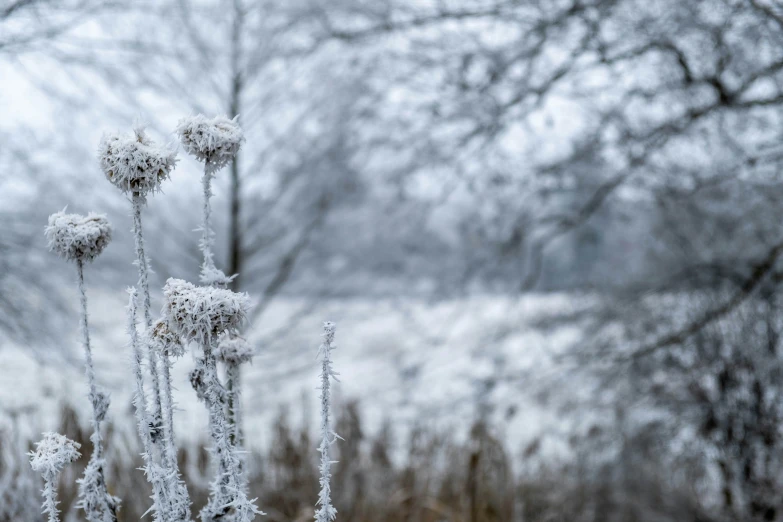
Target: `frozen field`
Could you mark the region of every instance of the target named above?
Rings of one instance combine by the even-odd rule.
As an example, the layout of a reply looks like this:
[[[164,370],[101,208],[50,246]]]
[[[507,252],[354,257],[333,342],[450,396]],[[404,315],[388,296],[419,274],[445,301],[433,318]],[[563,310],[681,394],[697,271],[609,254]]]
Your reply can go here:
[[[489,414],[514,448],[519,448],[543,429],[558,427],[557,414],[538,406],[532,397],[544,378],[557,371],[550,358],[579,339],[579,328],[572,325],[541,327],[547,319],[580,306],[577,297],[566,295],[532,295],[515,301],[491,296],[432,303],[414,300],[372,300],[346,299],[322,301],[314,306],[305,300],[278,299],[248,336],[259,348],[259,354],[243,373],[245,424],[248,446],[263,446],[268,439],[272,419],[286,410],[295,423],[316,419],[317,350],[322,319],[338,322],[335,365],[342,378],[335,390],[339,400],[359,400],[366,420],[372,428],[387,419],[404,428],[418,422],[453,431],[459,437],[481,409]],[[5,410],[30,406],[31,420],[20,424],[33,432],[56,428],[59,408],[66,402],[82,413],[87,411],[76,325],[62,339],[72,350],[67,362],[61,356],[45,362],[20,346],[0,350],[0,402]],[[109,418],[120,429],[134,430],[130,402],[130,351],[125,342],[124,295],[100,295],[92,291],[90,306],[98,380],[113,394]],[[205,437],[206,416],[186,378],[194,362],[188,353],[174,365],[176,399],[180,411],[175,416],[178,438],[191,443]]]

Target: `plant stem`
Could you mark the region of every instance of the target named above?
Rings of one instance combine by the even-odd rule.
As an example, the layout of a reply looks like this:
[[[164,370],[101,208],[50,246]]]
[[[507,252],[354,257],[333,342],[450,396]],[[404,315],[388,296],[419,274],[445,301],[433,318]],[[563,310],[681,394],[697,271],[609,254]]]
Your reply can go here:
[[[135,380],[134,404],[139,435],[142,440],[144,450],[143,457],[145,465],[144,470],[148,480],[152,486],[154,513],[155,520],[168,522],[167,512],[164,505],[165,491],[161,475],[160,468],[156,468],[152,458],[153,452],[153,443],[150,432],[152,422],[147,407],[142,368],[143,356],[136,326],[136,291],[132,288],[128,310],[128,330],[130,335],[133,354],[133,369]]]
[[[48,514],[48,522],[59,522],[59,519],[57,507],[57,482],[58,476],[56,475],[53,477],[43,479],[45,483],[43,492],[44,500],[44,512]]]
[[[102,455],[102,447],[101,424],[99,417],[98,391],[95,380],[95,376],[89,332],[88,321],[88,312],[87,299],[84,278],[83,262],[81,259],[77,261],[78,275],[78,284],[81,306],[81,325],[82,341],[85,359],[85,372],[87,380],[89,397],[93,410],[93,416],[92,420],[94,437],[91,437],[94,448],[94,454],[100,459]]]
[[[236,515],[232,520],[239,522],[251,521],[256,513],[261,513],[247,497],[241,470],[241,462],[230,439],[233,427],[228,424],[224,404],[225,389],[219,381],[217,373],[217,361],[214,353],[211,339],[206,339],[202,344],[204,355],[199,363],[203,365],[205,389],[204,398],[209,414],[210,433],[213,443],[213,453],[217,461],[218,471],[212,484],[208,503],[202,510],[200,515],[203,522],[221,520],[231,508]]]
[[[148,274],[149,270],[148,261],[144,249],[144,244],[141,214],[141,209],[143,201],[139,195],[133,195],[133,225],[135,240],[135,246],[139,275],[139,285],[142,289],[145,328],[148,332],[152,326],[151,309],[151,301],[149,289]],[[147,352],[153,388],[153,402],[152,421],[162,421],[160,408],[161,402],[161,392],[157,356],[152,348],[148,346]]]
[[[320,484],[321,488],[317,504],[319,507],[315,514],[315,522],[330,522],[336,519],[336,511],[331,502],[331,486],[330,482],[331,476],[331,462],[329,454],[329,448],[336,436],[331,428],[330,419],[330,379],[336,375],[332,368],[331,356],[332,344],[334,339],[335,327],[334,323],[326,322],[324,326],[324,341],[320,348],[323,355],[321,378],[321,442],[318,449],[320,453]]]
[[[215,266],[213,254],[214,236],[211,224],[211,205],[210,200],[212,195],[211,186],[211,182],[213,175],[210,171],[210,163],[206,160],[202,177],[203,193],[203,197],[202,236],[200,242],[200,246],[203,256],[202,274],[206,274],[210,271],[215,271]]]
[[[240,365],[233,362],[225,362],[226,372],[227,408],[227,414],[229,425],[234,428],[229,438],[233,446],[238,447],[242,444],[241,423],[241,413],[240,396],[241,382]]]
[[[118,500],[110,495],[107,489],[102,460],[103,455],[101,423],[108,407],[108,399],[100,395],[97,388],[89,332],[87,298],[84,280],[84,269],[83,262],[80,258],[77,262],[78,276],[78,284],[81,306],[81,322],[82,340],[85,357],[85,370],[88,386],[88,394],[93,410],[93,432],[90,438],[93,445],[93,453],[80,485],[80,496],[81,506],[85,511],[88,520],[116,522],[117,518],[116,512],[118,505]]]

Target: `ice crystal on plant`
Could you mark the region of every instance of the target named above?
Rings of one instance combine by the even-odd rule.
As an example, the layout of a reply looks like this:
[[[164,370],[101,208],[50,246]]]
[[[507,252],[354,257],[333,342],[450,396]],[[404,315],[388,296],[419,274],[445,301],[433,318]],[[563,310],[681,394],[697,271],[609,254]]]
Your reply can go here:
[[[218,345],[217,357],[219,361],[229,364],[239,365],[250,361],[254,354],[253,348],[244,337],[236,335],[226,335],[221,338]]]
[[[162,314],[172,329],[188,341],[207,342],[211,339],[216,339],[221,333],[234,331],[240,327],[246,316],[250,301],[247,294],[234,292],[227,289],[212,287],[197,286],[180,279],[169,278],[164,288],[164,303]]]
[[[338,437],[331,429],[330,413],[330,379],[337,379],[337,373],[332,369],[331,352],[335,347],[333,343],[336,327],[335,323],[327,321],[324,325],[324,341],[319,348],[319,354],[323,354],[321,378],[321,440],[318,450],[321,455],[319,468],[320,472],[319,482],[321,487],[317,503],[318,508],[315,514],[315,521],[320,522],[330,522],[336,519],[337,512],[331,501],[331,462],[329,454],[329,448]]]
[[[203,285],[223,287],[228,286],[237,275],[227,276],[222,270],[210,265],[208,261],[202,268],[199,280]],[[202,251],[204,248],[202,245]]]
[[[80,444],[67,438],[61,434],[53,432],[47,432],[43,434],[43,439],[36,443],[36,450],[29,453],[31,466],[34,471],[41,473],[45,477],[54,477],[61,472],[66,465],[74,461],[80,457],[79,449]]]
[[[36,443],[36,450],[29,453],[32,470],[39,472],[43,476],[45,484],[42,492],[44,497],[43,508],[43,513],[48,514],[48,522],[55,522],[59,520],[57,505],[57,480],[60,473],[66,465],[80,457],[78,450],[81,445],[60,434],[47,431],[41,441]]]
[[[218,116],[210,119],[200,114],[183,119],[179,121],[176,131],[185,150],[199,160],[205,163],[206,171],[210,173],[217,172],[233,159],[244,140],[243,132],[237,121],[238,117],[231,119],[224,116]]]
[[[118,498],[108,494],[104,478],[105,459],[97,458],[94,452],[82,478],[77,480],[79,487],[79,498],[78,507],[84,510],[87,520],[91,522],[117,522],[116,514],[120,503]]]
[[[104,134],[99,145],[98,154],[101,167],[108,180],[124,193],[145,198],[147,194],[153,193],[159,189],[162,182],[169,177],[171,171],[176,165],[176,151],[169,147],[158,144],[149,138],[145,133],[143,127],[136,127],[131,135],[116,133]]]
[[[150,342],[152,347],[160,353],[169,357],[179,357],[183,355],[185,350],[184,346],[179,335],[175,333],[164,319],[159,319],[153,324],[150,336]]]
[[[72,261],[93,261],[105,248],[111,240],[112,228],[105,215],[90,213],[86,216],[75,214],[67,214],[62,210],[49,216],[48,225],[45,229],[45,233],[48,243],[49,249],[65,259]]]

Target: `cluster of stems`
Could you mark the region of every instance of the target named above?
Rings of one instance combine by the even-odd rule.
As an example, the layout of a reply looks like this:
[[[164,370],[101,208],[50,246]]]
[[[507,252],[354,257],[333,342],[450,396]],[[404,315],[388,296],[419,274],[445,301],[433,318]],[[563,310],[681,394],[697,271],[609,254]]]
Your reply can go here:
[[[226,362],[226,385],[220,382],[217,369],[217,339],[209,335],[201,341],[202,357],[197,363],[196,373],[201,377],[193,383],[208,410],[211,440],[213,444],[211,452],[217,472],[211,485],[209,501],[200,514],[201,521],[225,520],[225,516],[240,522],[251,521],[256,513],[260,513],[247,495],[247,485],[238,451],[240,444],[240,368],[239,363]],[[213,254],[214,234],[211,223],[211,182],[215,172],[214,166],[207,159],[202,177],[203,195],[203,209],[200,246],[203,257],[201,276],[202,283],[219,287],[226,286],[232,280],[216,268]]]
[[[139,273],[139,286],[142,292],[147,362],[152,384],[152,400],[151,405],[138,382],[136,406],[137,411],[143,410],[141,415],[137,415],[137,419],[149,433],[149,447],[147,458],[151,459],[148,469],[148,478],[152,470],[159,469],[164,477],[161,494],[155,507],[156,511],[166,513],[165,522],[184,521],[190,520],[190,501],[187,489],[182,481],[178,467],[173,424],[173,398],[170,372],[171,364],[170,357],[164,353],[158,354],[149,341],[152,327],[151,301],[149,289],[149,262],[145,252],[142,223],[142,207],[145,199],[139,194],[134,194],[132,199],[133,209],[133,228],[135,241],[136,261]]]

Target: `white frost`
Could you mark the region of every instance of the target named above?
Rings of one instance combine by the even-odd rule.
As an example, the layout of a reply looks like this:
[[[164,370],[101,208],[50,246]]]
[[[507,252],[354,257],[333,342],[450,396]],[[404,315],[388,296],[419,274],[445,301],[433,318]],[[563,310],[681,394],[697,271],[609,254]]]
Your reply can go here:
[[[45,235],[47,239],[49,249],[65,259],[73,261],[93,261],[105,248],[111,240],[112,228],[105,215],[90,213],[86,216],[75,214],[67,214],[62,210],[49,216],[48,225],[45,229]]]
[[[163,355],[170,357],[179,357],[183,355],[185,351],[184,345],[182,344],[180,336],[173,331],[164,319],[158,319],[152,326],[149,343],[151,347]]]
[[[108,180],[123,192],[144,198],[149,193],[153,193],[159,189],[161,183],[169,177],[171,171],[176,165],[176,151],[169,147],[160,145],[151,140],[145,133],[143,127],[136,127],[131,135],[116,133],[104,134],[99,145],[98,154],[101,167]]]
[[[243,132],[237,122],[238,116],[232,119],[222,116],[218,116],[210,119],[200,114],[179,120],[176,131],[185,150],[200,161],[204,162],[208,173],[217,172],[230,162],[239,150],[244,139]]]
[[[227,289],[213,287],[197,286],[180,279],[169,278],[164,288],[164,305],[161,313],[172,329],[187,340],[203,343],[218,337],[222,333],[236,331],[245,320],[250,303],[249,296],[245,293],[237,293]]]
[[[58,433],[50,432],[43,433],[43,439],[36,443],[36,450],[29,453],[31,466],[33,470],[40,473],[46,478],[52,478],[59,474],[66,465],[74,461],[80,457],[79,449],[81,445]]]
[[[253,347],[249,344],[245,338],[237,335],[228,335],[221,338],[219,343],[217,356],[219,361],[229,364],[239,365],[250,361],[255,353]]]
[[[36,450],[29,453],[32,470],[39,472],[43,476],[45,484],[42,492],[44,497],[43,508],[43,513],[48,514],[48,522],[55,522],[59,520],[57,505],[57,483],[59,474],[66,465],[80,457],[78,450],[81,445],[60,434],[52,432],[45,432],[42,440],[36,443]]]
[[[330,379],[337,379],[337,373],[332,369],[331,350],[335,348],[333,343],[336,327],[335,323],[327,321],[324,325],[324,342],[319,348],[319,353],[323,355],[321,378],[321,440],[318,450],[321,454],[320,463],[320,477],[319,482],[321,487],[317,503],[318,508],[314,517],[317,522],[331,522],[336,519],[337,511],[331,503],[331,462],[329,454],[329,448],[338,437],[331,428],[330,415]]]

